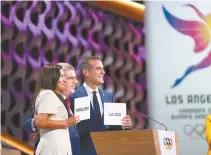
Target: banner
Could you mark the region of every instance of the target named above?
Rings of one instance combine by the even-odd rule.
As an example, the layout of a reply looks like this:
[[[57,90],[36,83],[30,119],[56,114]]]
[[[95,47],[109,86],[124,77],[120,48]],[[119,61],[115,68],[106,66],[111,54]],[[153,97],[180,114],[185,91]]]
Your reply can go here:
[[[206,155],[208,148],[204,133],[204,124],[206,115],[211,112],[211,8],[211,1],[198,1],[158,2],[153,1],[149,2],[146,2],[145,19],[146,44],[147,62],[148,93],[149,105],[149,116],[163,123],[167,126],[169,131],[174,131],[179,133],[179,149],[181,155]],[[150,128],[161,129],[165,129],[157,123],[149,121]]]

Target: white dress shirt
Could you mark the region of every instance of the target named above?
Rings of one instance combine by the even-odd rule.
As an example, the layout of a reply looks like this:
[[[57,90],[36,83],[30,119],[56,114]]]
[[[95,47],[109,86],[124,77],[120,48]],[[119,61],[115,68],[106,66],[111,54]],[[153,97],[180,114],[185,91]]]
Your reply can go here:
[[[100,109],[101,116],[102,118],[103,110],[103,105],[102,101],[98,88],[95,90],[94,90],[91,88],[84,82],[84,84],[83,84],[88,95],[89,99],[90,99],[92,108],[94,109],[93,102],[93,91],[96,91],[96,93],[99,105]]]

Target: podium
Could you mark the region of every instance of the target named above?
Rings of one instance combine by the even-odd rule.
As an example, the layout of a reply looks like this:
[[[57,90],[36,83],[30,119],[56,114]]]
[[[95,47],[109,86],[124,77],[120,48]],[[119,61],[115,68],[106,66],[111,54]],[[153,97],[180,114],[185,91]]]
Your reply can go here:
[[[178,134],[174,132],[159,130],[124,130],[120,131],[116,131],[96,132],[91,132],[91,136],[97,153],[99,155],[179,155],[178,144]]]

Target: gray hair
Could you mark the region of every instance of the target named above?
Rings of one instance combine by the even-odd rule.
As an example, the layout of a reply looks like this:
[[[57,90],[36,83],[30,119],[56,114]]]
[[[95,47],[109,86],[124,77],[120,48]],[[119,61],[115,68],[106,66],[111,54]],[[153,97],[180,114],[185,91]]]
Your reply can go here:
[[[69,70],[75,70],[75,68],[71,65],[67,63],[56,63],[61,66],[64,71]]]
[[[79,67],[81,73],[83,76],[83,70],[85,69],[86,70],[90,70],[91,67],[89,63],[90,60],[102,60],[100,58],[96,56],[91,56],[93,57],[86,57],[81,63]]]

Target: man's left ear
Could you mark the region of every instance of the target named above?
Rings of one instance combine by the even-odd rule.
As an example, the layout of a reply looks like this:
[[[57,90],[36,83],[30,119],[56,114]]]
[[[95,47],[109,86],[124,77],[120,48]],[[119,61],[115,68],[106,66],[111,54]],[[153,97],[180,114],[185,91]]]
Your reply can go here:
[[[89,74],[88,70],[83,69],[83,74],[84,76],[88,76]]]

